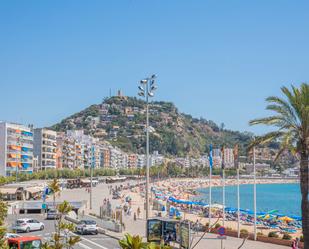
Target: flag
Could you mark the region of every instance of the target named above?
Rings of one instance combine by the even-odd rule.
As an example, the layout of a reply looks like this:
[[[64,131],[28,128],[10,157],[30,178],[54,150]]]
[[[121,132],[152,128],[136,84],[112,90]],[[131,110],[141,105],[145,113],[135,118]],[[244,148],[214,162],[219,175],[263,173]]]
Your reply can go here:
[[[209,148],[209,163],[211,170],[213,166],[213,159],[212,155],[213,151],[212,149],[212,145],[210,145]]]
[[[222,169],[226,168],[225,167],[225,150],[224,146],[222,146],[221,151],[222,166]]]
[[[234,164],[236,169],[238,169],[239,165],[238,156],[238,145],[237,143],[234,147],[233,151],[234,159]]]

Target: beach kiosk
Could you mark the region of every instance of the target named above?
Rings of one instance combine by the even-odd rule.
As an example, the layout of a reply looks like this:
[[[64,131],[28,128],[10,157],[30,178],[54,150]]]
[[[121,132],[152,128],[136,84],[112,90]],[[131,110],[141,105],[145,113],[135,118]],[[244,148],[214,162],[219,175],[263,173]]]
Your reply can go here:
[[[176,243],[180,245],[180,248],[186,249],[190,249],[190,224],[184,221],[180,222],[179,220],[164,218],[155,217],[157,218],[152,218],[147,220],[147,242],[164,243],[165,244]]]

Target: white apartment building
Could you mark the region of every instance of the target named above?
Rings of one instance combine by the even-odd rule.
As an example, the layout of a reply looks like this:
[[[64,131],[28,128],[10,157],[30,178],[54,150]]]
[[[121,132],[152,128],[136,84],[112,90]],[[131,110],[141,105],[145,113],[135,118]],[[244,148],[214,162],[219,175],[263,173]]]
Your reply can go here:
[[[95,168],[103,167],[103,165],[101,165],[102,160],[101,159],[101,148],[99,144],[99,139],[93,137],[88,135],[85,135],[83,130],[68,130],[66,135],[72,139],[74,139],[76,144],[75,147],[76,166],[79,168],[88,168],[92,166]]]
[[[158,151],[154,151],[152,155],[150,155],[150,159],[149,157],[150,163],[149,162],[150,166],[160,166],[162,163],[163,165],[164,159],[163,155],[159,154]]]
[[[4,122],[0,122],[0,175],[4,176],[8,176],[13,174],[21,172],[26,173],[33,173],[33,134],[30,128],[26,126],[18,124]]]
[[[224,151],[224,163],[226,168],[229,168],[234,167],[234,158],[233,149],[231,148],[225,148]]]
[[[146,155],[142,154],[138,154],[137,159],[137,168],[142,168],[146,166]]]
[[[57,150],[57,133],[54,131],[43,128],[36,128],[38,129],[34,129],[34,149],[33,154],[38,157],[38,168],[43,170],[56,168],[56,164],[57,158],[56,160]]]

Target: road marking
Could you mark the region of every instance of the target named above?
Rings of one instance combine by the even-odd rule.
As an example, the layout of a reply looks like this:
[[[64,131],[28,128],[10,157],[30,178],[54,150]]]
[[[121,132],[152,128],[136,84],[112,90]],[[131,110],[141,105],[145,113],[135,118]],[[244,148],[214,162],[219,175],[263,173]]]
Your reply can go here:
[[[99,244],[92,241],[81,236],[80,239],[81,237],[83,241],[84,240],[90,243],[103,249],[109,249]]]
[[[92,248],[80,242],[77,244],[83,248],[88,249],[92,249]]]
[[[85,238],[86,237],[79,236],[81,239],[94,245],[100,248],[105,249],[109,249],[101,245],[90,240]],[[72,235],[76,235],[75,234],[71,232]]]

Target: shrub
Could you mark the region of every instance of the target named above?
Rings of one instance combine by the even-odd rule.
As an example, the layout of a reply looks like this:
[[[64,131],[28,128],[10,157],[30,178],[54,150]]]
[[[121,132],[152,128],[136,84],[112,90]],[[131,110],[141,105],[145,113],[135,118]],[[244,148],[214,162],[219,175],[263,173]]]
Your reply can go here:
[[[261,232],[259,232],[258,231],[257,236],[263,236],[265,235]]]
[[[250,234],[249,233],[247,229],[241,229],[240,232],[240,236],[242,237],[246,237]]]
[[[233,229],[230,227],[226,227],[227,232],[228,231],[232,231]]]
[[[304,238],[302,234],[300,237],[300,242],[304,242]]]
[[[220,223],[216,223],[215,228],[216,229],[217,229],[222,226],[221,225]]]
[[[269,232],[268,237],[277,238],[280,236],[275,232],[271,231],[273,232]]]
[[[283,237],[281,238],[284,240],[291,240],[292,238],[292,236],[287,233],[284,233]]]

